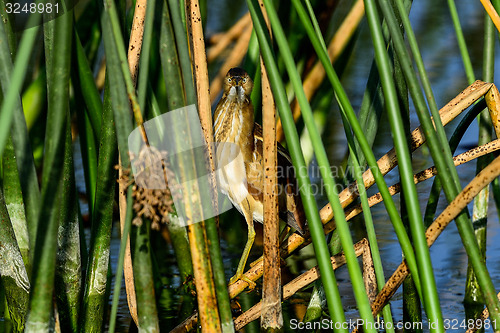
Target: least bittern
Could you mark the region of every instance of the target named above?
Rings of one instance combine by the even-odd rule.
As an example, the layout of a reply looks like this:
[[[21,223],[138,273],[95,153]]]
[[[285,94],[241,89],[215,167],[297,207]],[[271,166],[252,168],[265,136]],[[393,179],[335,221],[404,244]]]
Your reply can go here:
[[[241,278],[248,282],[252,288],[255,284],[243,275],[244,270],[255,236],[253,220],[263,223],[263,144],[262,129],[260,125],[254,122],[254,110],[250,100],[253,83],[248,74],[240,68],[234,68],[229,70],[225,78],[223,95],[217,106],[214,115],[214,134],[216,145],[217,174],[221,192],[227,195],[232,203],[244,217],[248,226],[248,238],[235,275],[230,280],[230,285]],[[297,191],[297,185],[294,176],[290,158],[286,150],[278,142],[278,171],[279,191],[278,196],[280,216],[287,224],[302,234],[304,232],[305,220],[301,201]]]

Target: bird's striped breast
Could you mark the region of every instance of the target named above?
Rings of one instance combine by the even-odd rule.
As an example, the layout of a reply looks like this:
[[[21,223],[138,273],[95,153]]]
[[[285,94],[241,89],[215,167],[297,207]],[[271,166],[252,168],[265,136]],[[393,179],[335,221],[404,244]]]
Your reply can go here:
[[[237,99],[233,99],[228,96],[221,105],[217,108],[217,113],[215,114],[214,129],[214,138],[216,142],[227,142],[238,143],[241,135],[243,119],[241,106]]]

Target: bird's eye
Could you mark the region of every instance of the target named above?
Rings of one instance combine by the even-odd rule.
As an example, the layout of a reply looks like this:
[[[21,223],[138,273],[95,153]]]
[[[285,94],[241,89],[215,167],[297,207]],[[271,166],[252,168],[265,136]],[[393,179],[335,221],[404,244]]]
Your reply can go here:
[[[247,78],[245,78],[247,77],[243,78],[243,83],[246,83],[247,82]]]
[[[230,78],[228,78],[227,81],[230,82],[233,80]]]

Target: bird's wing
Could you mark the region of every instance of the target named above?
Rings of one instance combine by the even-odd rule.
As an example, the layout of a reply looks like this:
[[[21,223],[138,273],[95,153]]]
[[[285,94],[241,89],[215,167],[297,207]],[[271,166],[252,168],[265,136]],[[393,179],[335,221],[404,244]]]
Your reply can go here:
[[[295,175],[295,170],[292,163],[291,158],[287,150],[278,142],[277,144],[278,160],[278,164],[279,168],[278,173],[278,181],[282,187],[285,194],[284,201],[282,205],[280,202],[280,217],[289,225],[303,235],[306,230],[306,220],[297,182]],[[262,144],[263,141],[262,126],[255,122],[254,129],[254,137]],[[286,210],[282,206],[286,205]]]
[[[287,160],[290,165],[292,165],[291,157],[290,156],[287,150],[278,142],[277,143],[277,151],[279,155],[280,156],[286,160]],[[262,128],[260,124],[256,123],[254,125],[254,137],[263,142],[263,137]]]

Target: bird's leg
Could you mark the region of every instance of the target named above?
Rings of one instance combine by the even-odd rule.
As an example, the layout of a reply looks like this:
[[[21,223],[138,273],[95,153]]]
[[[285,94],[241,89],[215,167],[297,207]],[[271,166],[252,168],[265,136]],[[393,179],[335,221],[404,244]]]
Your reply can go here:
[[[289,228],[286,224],[282,230],[281,230],[279,238],[279,244],[281,245],[284,240],[288,234],[290,230],[290,226]],[[263,261],[263,256],[260,257],[260,258],[249,264],[251,268]],[[282,257],[280,260],[283,261],[284,261]]]
[[[236,274],[230,279],[229,283],[230,285],[236,282],[241,279],[249,284],[250,289],[254,289],[256,285],[255,282],[251,280],[243,274],[249,254],[253,244],[255,237],[255,232],[253,224],[253,220],[250,216],[250,220],[246,218],[248,225],[248,238],[244,250],[237,268]]]

